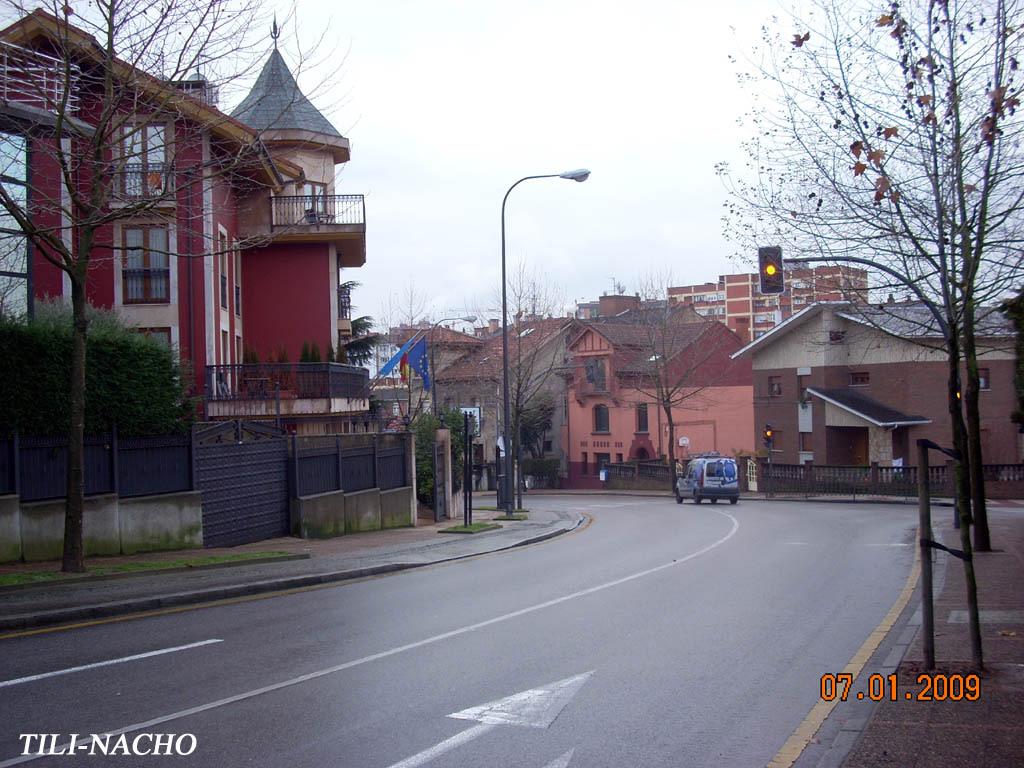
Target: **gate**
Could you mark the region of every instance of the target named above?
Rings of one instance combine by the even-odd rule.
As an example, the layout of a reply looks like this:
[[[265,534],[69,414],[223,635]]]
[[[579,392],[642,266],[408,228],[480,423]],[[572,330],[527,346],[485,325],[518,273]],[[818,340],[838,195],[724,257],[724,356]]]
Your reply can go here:
[[[748,457],[746,470],[747,474],[747,487],[750,492],[758,492],[757,473],[757,464],[756,460]]]
[[[202,492],[203,541],[206,547],[233,546],[290,534],[287,469],[288,465],[288,446],[286,434],[277,428],[253,422],[232,421],[196,427],[194,435],[195,457],[195,487]]]

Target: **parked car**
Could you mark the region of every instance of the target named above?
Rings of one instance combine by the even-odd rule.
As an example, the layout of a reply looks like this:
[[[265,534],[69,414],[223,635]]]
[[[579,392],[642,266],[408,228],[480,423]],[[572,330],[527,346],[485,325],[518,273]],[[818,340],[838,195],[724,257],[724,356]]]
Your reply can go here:
[[[690,460],[684,472],[677,476],[675,492],[676,503],[681,504],[685,498],[692,498],[695,503],[699,503],[706,497],[714,504],[720,499],[728,499],[731,504],[736,504],[739,499],[738,469],[734,458],[722,456],[716,452],[698,455]]]

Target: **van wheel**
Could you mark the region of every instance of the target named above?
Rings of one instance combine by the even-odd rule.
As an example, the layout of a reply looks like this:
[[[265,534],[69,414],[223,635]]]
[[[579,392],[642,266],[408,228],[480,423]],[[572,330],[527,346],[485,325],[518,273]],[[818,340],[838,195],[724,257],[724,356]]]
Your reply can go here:
[[[675,496],[675,500],[677,504],[682,504],[683,502],[683,497],[678,494],[676,491]]]
[[[693,498],[695,504],[700,504],[703,498],[699,495],[695,494]]]
[[[739,499],[736,497],[732,497],[734,498],[730,498],[730,503],[731,505],[735,505],[737,504]]]
[[[718,500],[718,498],[714,497],[711,498],[711,503],[713,504],[717,504]]]

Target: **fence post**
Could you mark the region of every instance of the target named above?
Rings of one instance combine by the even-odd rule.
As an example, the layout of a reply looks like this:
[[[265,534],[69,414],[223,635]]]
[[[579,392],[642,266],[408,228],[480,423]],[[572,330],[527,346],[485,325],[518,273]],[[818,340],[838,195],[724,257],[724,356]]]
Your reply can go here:
[[[241,419],[235,419],[235,437],[237,443],[242,443],[243,439],[242,430],[242,423]]]
[[[372,487],[379,488],[378,454],[378,434],[374,433],[372,438],[373,456],[373,483]]]
[[[13,482],[14,494],[20,497],[21,489],[20,460],[20,445],[19,434],[16,429],[13,436],[13,457],[12,462],[14,475]]]
[[[293,478],[293,498],[301,498],[301,493],[299,471],[299,449],[297,441],[297,435],[292,434],[292,470],[291,474]]]
[[[921,594],[923,651],[926,669],[930,670],[935,668],[934,631],[932,584],[932,567],[930,545],[932,538],[928,472],[929,463],[928,448],[924,440],[918,440],[918,486],[919,508],[919,540],[921,571]]]
[[[336,460],[338,484],[337,491],[343,491],[344,487],[343,476],[343,466],[341,440],[341,435],[336,435],[335,445],[336,447]]]
[[[118,445],[118,435],[116,422],[112,425],[111,432],[111,479],[112,489],[114,494],[119,494],[119,468]]]
[[[870,462],[869,486],[871,495],[878,495],[879,477],[879,465],[877,461]]]
[[[196,448],[197,424],[193,422],[190,428],[190,443],[189,450],[190,454],[189,469],[190,476],[189,478],[191,491],[196,491],[197,467],[197,452]]]

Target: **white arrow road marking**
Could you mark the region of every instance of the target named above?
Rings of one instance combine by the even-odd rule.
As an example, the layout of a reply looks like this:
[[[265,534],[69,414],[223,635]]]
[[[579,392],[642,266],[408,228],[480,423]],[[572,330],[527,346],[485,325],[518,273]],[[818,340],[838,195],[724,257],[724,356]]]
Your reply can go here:
[[[516,725],[541,728],[548,728],[568,703],[594,672],[588,672],[558,681],[542,687],[525,691],[497,700],[448,715],[449,718],[472,720],[487,724],[500,725]]]
[[[71,673],[118,664],[166,654],[208,645],[224,642],[220,639],[209,639],[209,640],[147,652],[109,660],[69,668],[0,682],[0,688],[7,687]]]
[[[394,764],[388,768],[414,768],[425,764],[437,757],[490,731],[500,725],[515,725],[547,729],[592,674],[593,670],[588,672],[448,715],[449,718],[474,720],[480,723],[406,759]],[[566,768],[572,755],[570,751],[545,768]]]
[[[547,764],[544,768],[567,768],[574,753],[574,749],[571,749],[555,760]]]

